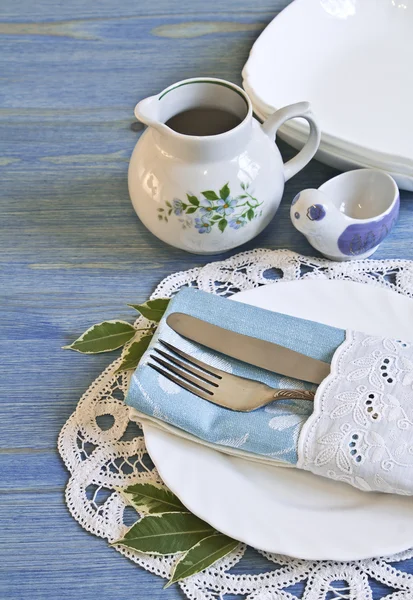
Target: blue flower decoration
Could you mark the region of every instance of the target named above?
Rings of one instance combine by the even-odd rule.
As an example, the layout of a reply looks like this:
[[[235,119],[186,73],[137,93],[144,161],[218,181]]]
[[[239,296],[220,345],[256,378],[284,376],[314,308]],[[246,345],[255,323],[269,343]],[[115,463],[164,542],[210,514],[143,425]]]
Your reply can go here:
[[[240,184],[244,194],[232,196],[228,182],[216,192],[212,188],[201,193],[201,197],[187,192],[188,201],[175,198],[166,202],[165,206],[158,209],[158,219],[168,221],[168,217],[172,214],[176,215],[183,228],[194,228],[201,234],[213,231],[224,233],[228,226],[235,230],[245,227],[252,220],[262,215],[262,210],[258,208],[263,204],[248,191],[248,185]]]
[[[307,211],[307,217],[312,221],[317,221],[321,220],[325,217],[326,213],[324,206],[320,204],[315,204],[311,206],[310,206]]]
[[[230,227],[235,228],[233,229],[237,230],[244,226],[247,222],[245,218],[240,216],[240,217],[230,220],[229,223]]]
[[[200,234],[207,233],[211,232],[211,225],[207,219],[206,218],[200,219],[202,218],[195,218],[195,226]]]
[[[215,208],[213,202],[210,201],[206,199],[203,199],[202,202],[201,206],[200,211],[201,214],[208,215],[213,212]]]
[[[218,213],[224,216],[227,216],[233,213],[237,205],[237,201],[236,199],[232,199],[228,197],[228,198],[224,200],[222,199],[218,200],[217,205],[218,203],[217,209],[216,209]]]
[[[182,201],[178,199],[174,199],[172,202],[172,203],[174,214],[178,216],[182,214],[183,210],[183,205]]]

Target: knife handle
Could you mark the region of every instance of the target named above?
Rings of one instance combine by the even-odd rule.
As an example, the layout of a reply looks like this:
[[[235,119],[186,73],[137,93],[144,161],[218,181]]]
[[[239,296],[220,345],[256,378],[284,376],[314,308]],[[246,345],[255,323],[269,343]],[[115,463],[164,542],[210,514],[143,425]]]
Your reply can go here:
[[[274,396],[274,400],[289,399],[305,400],[312,401],[314,400],[315,392],[311,391],[304,390],[280,389],[275,391]]]

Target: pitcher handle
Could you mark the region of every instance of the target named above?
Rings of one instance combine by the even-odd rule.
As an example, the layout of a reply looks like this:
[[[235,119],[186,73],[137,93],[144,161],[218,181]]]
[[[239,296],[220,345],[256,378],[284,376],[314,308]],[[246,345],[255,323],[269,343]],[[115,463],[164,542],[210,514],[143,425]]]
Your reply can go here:
[[[308,164],[315,154],[318,149],[320,142],[321,133],[312,113],[309,102],[300,102],[285,107],[278,110],[266,119],[262,126],[265,133],[269,136],[274,139],[277,131],[285,122],[293,118],[302,117],[309,123],[310,131],[309,137],[305,145],[295,157],[284,163],[284,173],[285,181],[287,181]]]

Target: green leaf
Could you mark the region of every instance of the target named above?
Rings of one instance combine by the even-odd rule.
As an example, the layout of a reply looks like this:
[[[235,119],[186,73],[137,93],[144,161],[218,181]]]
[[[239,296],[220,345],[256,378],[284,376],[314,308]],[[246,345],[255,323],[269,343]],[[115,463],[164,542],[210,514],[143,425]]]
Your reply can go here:
[[[198,207],[190,207],[186,210],[186,214],[192,214],[198,210]]]
[[[165,204],[169,207],[171,208],[172,206],[170,202],[168,201],[166,201]]]
[[[244,184],[242,181],[240,185],[243,190],[247,189],[246,188],[245,182]]]
[[[222,534],[216,534],[202,540],[195,546],[188,551],[177,563],[170,579],[165,588],[169,587],[173,583],[181,580],[202,571],[213,564],[220,559],[224,557],[236,548],[240,543]]]
[[[153,336],[153,334],[143,336],[137,341],[132,343],[124,352],[122,356],[122,360],[121,364],[115,372],[119,372],[128,370],[135,369],[144,353],[146,351]]]
[[[216,221],[221,219],[222,217],[219,215],[215,215],[212,219],[212,221]]]
[[[137,330],[130,324],[124,321],[118,320],[104,322],[94,325],[86,331],[74,342],[70,345],[62,348],[77,351],[81,353],[89,354],[93,354],[111,351],[123,346],[127,342],[132,339]]]
[[[243,194],[244,195],[241,195],[237,198],[241,199],[244,199],[248,197],[247,195]]]
[[[205,191],[201,192],[204,197],[209,200],[218,200],[219,198],[217,194],[213,191],[209,190],[210,191]]]
[[[254,210],[251,208],[250,208],[247,213],[247,216],[250,221],[253,219],[254,215]]]
[[[225,232],[224,231],[227,226],[227,220],[225,219],[221,219],[218,224],[218,228],[219,228],[221,232]]]
[[[164,298],[160,299],[150,300],[143,304],[139,305],[129,304],[128,306],[132,307],[148,320],[156,322],[160,321],[169,303],[169,299]]]
[[[221,189],[219,193],[220,193],[220,198],[224,200],[227,199],[230,194],[230,190],[227,183]]]
[[[114,542],[134,549],[143,552],[164,555],[185,552],[203,539],[212,535],[215,531],[212,527],[191,513],[176,513],[164,513],[160,516],[152,515],[143,518],[129,529],[123,539]]]
[[[199,206],[199,201],[197,197],[192,195],[187,194],[188,201],[194,206]]]
[[[178,512],[189,512],[186,508],[176,496],[169,490],[158,485],[147,483],[138,483],[118,490],[139,513],[150,514]]]

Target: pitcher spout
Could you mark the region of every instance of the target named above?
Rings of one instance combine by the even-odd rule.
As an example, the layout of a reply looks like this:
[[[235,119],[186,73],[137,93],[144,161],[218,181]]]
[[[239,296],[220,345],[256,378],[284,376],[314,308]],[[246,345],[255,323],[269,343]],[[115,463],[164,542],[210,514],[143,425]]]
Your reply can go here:
[[[138,120],[149,127],[153,127],[159,131],[163,132],[168,129],[161,120],[161,113],[159,104],[158,100],[158,96],[151,96],[140,101],[136,106],[134,112],[135,115]]]

